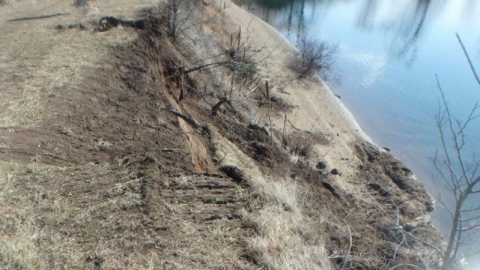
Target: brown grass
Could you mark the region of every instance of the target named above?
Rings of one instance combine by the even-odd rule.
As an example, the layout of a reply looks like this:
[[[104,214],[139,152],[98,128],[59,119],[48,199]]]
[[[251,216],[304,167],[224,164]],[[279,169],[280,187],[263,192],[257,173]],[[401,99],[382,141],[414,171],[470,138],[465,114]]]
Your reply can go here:
[[[270,269],[331,269],[326,250],[323,242],[313,241],[308,237],[304,236],[309,229],[305,224],[306,218],[302,212],[303,202],[302,194],[306,191],[298,188],[296,183],[289,179],[282,179],[278,180],[270,179],[269,182],[257,187],[261,197],[264,201],[262,209],[258,213],[252,214],[244,212],[246,220],[253,220],[257,225],[258,235],[254,237],[250,240],[250,247],[254,256]]]
[[[12,22],[0,21],[1,32],[0,39],[0,67],[4,72],[0,73],[1,89],[3,98],[0,102],[0,127],[28,127],[44,119],[47,115],[56,113],[54,109],[48,107],[49,100],[57,96],[68,98],[72,89],[79,85],[83,78],[82,71],[102,66],[101,58],[106,56],[109,47],[117,47],[130,42],[135,38],[135,34],[129,31],[114,31],[98,35],[90,31],[73,30],[69,31],[58,31],[54,30],[54,25],[83,21],[97,21],[96,17],[90,18],[85,17],[82,12],[66,1],[50,0],[52,1],[20,1],[11,3],[12,9],[0,9],[0,17],[7,19],[38,16],[52,13],[51,6],[70,15],[37,20]],[[109,11],[113,9],[125,16],[133,16],[135,9],[141,7],[144,1],[118,1],[113,5],[111,1],[101,2],[100,10]]]
[[[89,262],[88,258],[96,256],[102,258],[102,262],[112,268],[123,266],[123,260],[118,253],[116,240],[110,241],[101,240],[92,245],[89,239],[100,233],[107,228],[115,224],[132,228],[141,226],[140,220],[131,220],[125,219],[120,216],[116,219],[112,219],[112,215],[121,215],[122,211],[136,207],[140,201],[138,193],[130,192],[138,184],[133,181],[117,185],[96,194],[86,193],[80,198],[76,192],[89,190],[92,183],[88,180],[93,179],[100,181],[111,175],[112,171],[109,165],[71,168],[60,168],[31,165],[25,166],[9,163],[5,163],[0,166],[1,175],[0,208],[1,213],[0,228],[3,234],[0,247],[0,264],[15,269],[49,269],[72,268],[93,268],[95,262]],[[68,174],[76,172],[84,172],[84,176],[77,180],[85,181],[85,185],[80,186],[81,190],[69,190],[47,187],[60,184],[65,187],[71,186],[72,179],[65,178]],[[137,246],[141,243],[135,243],[128,240],[132,231],[126,230],[121,243],[127,246]],[[137,254],[137,262],[146,262],[152,260],[151,254]],[[99,215],[109,219],[102,222],[97,222]],[[88,206],[77,203],[79,199],[85,199]],[[65,179],[61,183],[57,183],[55,179]],[[80,236],[71,234],[76,232],[81,232]],[[87,245],[81,244],[84,240]]]

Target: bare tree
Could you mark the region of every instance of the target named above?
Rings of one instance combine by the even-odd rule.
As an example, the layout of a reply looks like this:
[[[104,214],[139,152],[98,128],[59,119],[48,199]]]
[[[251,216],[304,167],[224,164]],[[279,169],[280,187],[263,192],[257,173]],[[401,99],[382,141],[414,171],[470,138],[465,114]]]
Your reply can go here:
[[[466,129],[476,118],[480,117],[478,110],[480,107],[478,103],[473,108],[467,118],[463,121],[453,116],[448,106],[443,90],[437,76],[437,85],[441,94],[441,107],[436,118],[436,124],[440,135],[441,143],[441,159],[438,154],[435,160],[435,165],[443,180],[446,188],[453,197],[454,200],[453,207],[441,197],[440,202],[450,214],[452,223],[449,230],[446,249],[443,255],[443,270],[450,269],[458,258],[461,247],[468,244],[467,238],[480,228],[480,206],[474,207],[470,207],[466,206],[467,200],[472,200],[475,195],[480,194],[480,162],[474,158],[471,160],[467,160],[465,152],[466,148]]]
[[[167,0],[166,2],[160,4],[160,9],[163,21],[166,26],[168,36],[174,43],[178,41],[181,36],[189,29],[195,26],[200,25],[202,19],[194,19],[194,16],[198,16],[196,13],[200,4],[199,1],[185,0]]]
[[[331,70],[331,68],[334,63],[334,57],[337,52],[338,46],[336,45],[329,44],[323,41],[317,41],[306,39],[301,41],[299,45],[299,54],[293,57],[289,62],[289,67],[295,71],[299,74],[298,78],[301,79],[312,74],[317,73],[323,78],[326,78],[328,74]]]
[[[452,269],[457,263],[460,254],[465,257],[480,253],[480,249],[466,251],[461,249],[473,243],[469,243],[468,239],[474,234],[479,232],[480,226],[480,205],[476,206],[468,206],[468,201],[476,200],[480,199],[480,161],[476,159],[474,154],[472,159],[467,158],[467,144],[466,140],[467,134],[467,128],[476,119],[480,117],[480,106],[477,102],[470,112],[466,119],[462,121],[454,116],[449,107],[442,87],[437,75],[437,86],[441,95],[439,112],[436,116],[436,123],[439,133],[441,141],[441,150],[436,152],[435,165],[443,180],[445,187],[453,198],[453,203],[449,203],[444,198],[440,197],[440,202],[450,214],[451,219],[451,223],[447,239],[446,248],[443,254],[442,270]],[[472,71],[480,87],[480,82],[467,52],[460,38],[457,33],[457,38],[466,56]]]
[[[403,246],[411,250],[418,259],[418,265],[400,263],[390,268],[391,270],[406,267],[410,269],[439,269],[444,270],[461,269],[461,258],[467,258],[480,253],[479,243],[472,243],[480,234],[480,204],[475,205],[471,202],[478,202],[480,198],[480,160],[475,159],[475,153],[468,153],[469,147],[467,140],[468,136],[468,127],[472,126],[475,120],[480,117],[480,105],[478,101],[469,112],[466,118],[462,120],[454,116],[450,108],[443,88],[437,75],[436,77],[437,84],[440,94],[440,103],[439,110],[435,118],[440,140],[440,148],[435,154],[434,164],[442,179],[449,198],[439,196],[439,202],[446,210],[450,216],[448,232],[445,238],[446,243],[443,247],[417,236],[405,228],[413,227],[399,223],[398,207],[394,204],[395,210],[393,214],[386,211],[371,195],[372,203],[390,220],[395,233],[394,237],[398,249]],[[471,60],[459,36],[457,35],[458,40],[468,61],[471,70],[477,79],[478,77]],[[418,242],[424,244],[425,250],[417,250],[410,243]],[[477,81],[480,87],[480,80]]]

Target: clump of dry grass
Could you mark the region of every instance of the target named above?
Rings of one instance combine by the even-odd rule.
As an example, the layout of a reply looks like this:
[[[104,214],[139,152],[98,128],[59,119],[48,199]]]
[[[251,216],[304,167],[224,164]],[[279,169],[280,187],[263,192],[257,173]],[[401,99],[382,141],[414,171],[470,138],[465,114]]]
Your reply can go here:
[[[74,6],[79,7],[86,7],[89,1],[90,0],[74,0]]]
[[[288,134],[283,134],[283,144],[289,148],[291,154],[295,156],[308,157],[315,144],[327,145],[329,142],[328,138],[321,132],[315,133],[297,130]]]
[[[285,141],[287,145],[288,145],[290,149],[290,153],[293,155],[299,155],[297,156],[307,157],[309,154],[314,144],[314,140],[313,139],[310,135],[303,132],[293,132]]]

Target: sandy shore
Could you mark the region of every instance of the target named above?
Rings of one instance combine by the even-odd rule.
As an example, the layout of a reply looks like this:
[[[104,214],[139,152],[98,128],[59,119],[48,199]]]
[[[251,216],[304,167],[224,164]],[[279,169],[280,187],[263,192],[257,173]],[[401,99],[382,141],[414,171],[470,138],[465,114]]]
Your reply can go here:
[[[259,18],[230,2],[226,11],[230,17],[239,25],[249,33],[255,33],[255,42],[264,47],[271,47],[266,51],[274,56],[266,60],[264,72],[271,74],[280,74],[266,79],[275,80],[279,84],[276,88],[285,87],[289,90],[283,88],[283,92],[292,92],[287,94],[295,101],[306,100],[313,100],[318,101],[317,105],[312,108],[308,108],[301,106],[297,109],[297,114],[304,114],[308,112],[311,118],[321,117],[324,118],[324,123],[319,123],[319,127],[324,127],[325,121],[337,124],[339,128],[346,132],[350,131],[358,137],[368,141],[372,140],[363,132],[353,116],[350,112],[322,79],[311,79],[307,82],[303,82],[297,85],[288,85],[280,79],[287,79],[291,76],[296,77],[288,69],[287,64],[290,56],[295,53],[296,49],[283,35],[274,28]],[[331,125],[327,125],[326,128]]]
[[[363,132],[351,113],[331,90],[325,82],[316,78],[311,78],[300,81],[295,80],[296,76],[287,66],[289,58],[296,53],[295,47],[275,29],[259,18],[228,1],[226,12],[231,20],[243,28],[246,35],[253,35],[253,40],[257,47],[265,48],[263,54],[266,58],[261,64],[264,77],[273,87],[273,93],[296,107],[285,116],[298,129],[326,134],[331,141],[328,145],[316,145],[315,150],[319,161],[325,161],[328,171],[335,168],[346,176],[353,176],[361,162],[357,159],[351,146],[354,141],[361,140],[372,143],[371,139]],[[282,129],[285,121],[284,115],[273,119],[275,129]],[[343,185],[347,192],[356,190],[357,188],[344,181]]]

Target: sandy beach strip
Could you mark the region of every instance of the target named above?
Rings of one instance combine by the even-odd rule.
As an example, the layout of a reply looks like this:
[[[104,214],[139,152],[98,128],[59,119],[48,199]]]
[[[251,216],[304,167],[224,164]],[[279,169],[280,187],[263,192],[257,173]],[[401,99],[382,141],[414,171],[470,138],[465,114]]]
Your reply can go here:
[[[325,82],[318,78],[310,78],[299,81],[295,79],[297,75],[288,68],[288,61],[296,52],[295,47],[274,28],[262,20],[228,0],[225,11],[229,19],[240,27],[246,36],[250,36],[255,45],[264,49],[262,53],[265,57],[260,66],[262,74],[272,87],[272,93],[292,104],[295,108],[286,114],[287,120],[297,128],[306,131],[327,134],[331,140],[330,145],[316,145],[315,149],[319,158],[326,162],[330,168],[335,168],[341,171],[346,176],[353,175],[356,171],[359,163],[351,146],[356,140],[363,140],[373,144],[371,139],[363,132],[351,113],[331,90]],[[285,115],[273,119],[274,128],[281,129],[285,121]],[[345,183],[344,187],[350,190],[349,185]]]

